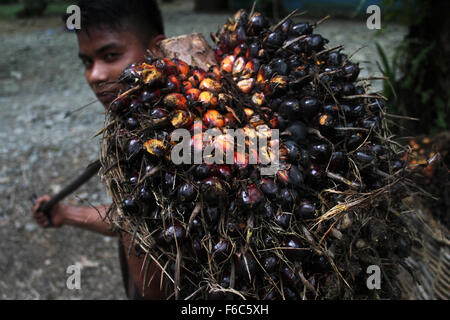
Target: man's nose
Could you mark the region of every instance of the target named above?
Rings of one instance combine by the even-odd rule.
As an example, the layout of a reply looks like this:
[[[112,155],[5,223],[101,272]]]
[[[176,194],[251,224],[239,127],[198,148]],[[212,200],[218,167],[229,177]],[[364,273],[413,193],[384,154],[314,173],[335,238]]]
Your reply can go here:
[[[90,73],[88,75],[88,81],[91,85],[92,86],[97,85],[101,83],[109,81],[108,80],[108,76],[109,74],[107,69],[105,65],[100,62],[96,62],[93,66]]]

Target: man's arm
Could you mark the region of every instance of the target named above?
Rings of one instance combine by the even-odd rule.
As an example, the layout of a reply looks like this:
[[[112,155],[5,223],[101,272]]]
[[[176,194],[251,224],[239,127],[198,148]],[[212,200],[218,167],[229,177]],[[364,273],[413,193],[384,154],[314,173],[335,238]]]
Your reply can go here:
[[[110,225],[108,219],[105,219],[106,213],[109,207],[110,206],[86,207],[81,207],[64,205],[58,203],[52,207],[50,215],[53,226],[58,228],[64,225],[69,225],[96,232],[109,236],[116,236],[117,234],[111,231]],[[40,225],[45,228],[49,226],[48,223],[47,218],[44,213],[37,211],[41,204],[50,200],[50,196],[48,194],[37,199],[35,204],[32,208],[33,216]]]

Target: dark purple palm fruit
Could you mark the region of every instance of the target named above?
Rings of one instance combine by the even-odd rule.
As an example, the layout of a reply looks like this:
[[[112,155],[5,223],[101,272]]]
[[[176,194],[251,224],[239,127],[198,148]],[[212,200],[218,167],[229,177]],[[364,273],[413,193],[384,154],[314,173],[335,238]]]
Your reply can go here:
[[[189,202],[194,201],[197,195],[197,192],[195,188],[192,183],[186,182],[182,184],[181,185],[178,190],[178,201],[183,202]]]
[[[317,127],[322,135],[328,138],[332,138],[335,134],[335,125],[337,124],[336,117],[330,114],[324,113],[319,113],[314,119],[314,123],[315,127]]]
[[[173,173],[169,172],[165,172],[163,178],[163,187],[167,195],[171,197],[172,196],[176,193],[177,190],[176,185],[176,177]]]
[[[299,298],[295,290],[287,286],[285,287],[283,287],[283,293],[286,300],[299,300]]]
[[[304,119],[311,119],[315,116],[316,116],[319,111],[321,107],[321,105],[319,101],[315,98],[314,97],[306,96],[307,97],[303,97],[300,101],[300,110],[301,114]]]
[[[194,177],[199,180],[201,180],[212,177],[214,174],[215,176],[215,168],[214,166],[210,164],[209,164],[204,163],[196,165],[196,166],[193,171]]]
[[[299,146],[294,141],[288,140],[283,142],[281,150],[280,155],[285,157],[286,161],[290,163],[294,164],[298,163],[301,157],[301,150]]]
[[[360,69],[358,65],[359,64],[349,63],[343,67],[343,75],[344,79],[350,82],[353,82],[357,80],[360,70]]]
[[[246,282],[251,283],[256,273],[258,265],[253,255],[250,251],[246,250],[247,251],[236,252],[233,258],[236,270],[237,275],[246,281]]]
[[[298,191],[294,189],[284,188],[282,189],[281,189],[279,194],[277,198],[277,202],[284,208],[288,210],[292,209],[292,208],[296,202],[299,197],[299,195]]]
[[[328,163],[329,160],[331,155],[331,148],[328,143],[315,143],[310,146],[310,155],[315,164],[324,164]]]
[[[206,252],[203,247],[200,240],[196,237],[195,236],[192,240],[192,249],[195,256],[197,260],[197,262],[201,262],[205,260],[206,258]]]
[[[359,133],[353,133],[347,140],[347,149],[348,151],[352,151],[359,147],[364,140],[363,136]]]
[[[140,213],[140,208],[136,200],[135,200],[131,198],[126,198],[123,202],[121,208],[124,213],[128,215],[136,215]]]
[[[146,187],[142,187],[139,191],[138,199],[146,209],[147,211],[149,210],[153,210],[156,206],[156,200],[154,195],[150,190],[150,189]]]
[[[186,237],[186,232],[184,226],[178,221],[176,220],[166,225],[166,229],[161,230],[155,235],[155,240],[158,245],[165,246],[172,244],[175,244],[175,240],[178,244],[178,246],[182,245]]]
[[[259,212],[259,214],[261,214],[263,218],[268,220],[273,219],[275,215],[275,211],[271,204],[268,202],[266,203],[260,207]]]
[[[276,214],[275,219],[276,224],[280,226],[282,229],[286,230],[289,228],[292,218],[292,214],[288,212],[281,212]]]
[[[289,32],[291,37],[298,37],[304,35],[308,35],[312,33],[313,29],[311,25],[307,22],[300,22],[302,23],[297,23],[292,25]]]
[[[284,280],[282,281],[288,285],[288,286],[295,287],[298,281],[299,281],[299,277],[296,274],[295,270],[292,270],[292,268],[287,266],[283,266],[280,271],[281,277]]]
[[[329,169],[331,171],[341,172],[345,172],[347,170],[348,166],[348,161],[347,157],[345,153],[341,151],[336,151],[331,154]]]
[[[298,100],[293,98],[287,98],[280,104],[278,112],[283,118],[288,119],[291,121],[300,119],[301,115],[300,105]]]
[[[131,139],[128,143],[126,147],[126,151],[128,155],[129,156],[131,157],[137,155],[142,149],[142,143],[137,139]]]
[[[275,50],[280,48],[283,44],[283,35],[280,33],[282,32],[273,32],[268,34],[263,43],[264,43],[265,48],[269,49],[270,50]]]
[[[279,189],[277,183],[273,180],[275,179],[267,178],[263,178],[261,181],[260,188],[263,193],[269,198],[271,199],[275,199],[277,196],[279,192]]]
[[[212,232],[216,230],[220,219],[220,211],[218,207],[214,206],[207,206],[204,211],[207,225],[208,225],[208,229]]]
[[[248,27],[249,32],[250,30],[250,35],[258,35],[260,32],[269,27],[269,22],[261,13],[257,12],[256,12],[249,18]]]
[[[300,239],[294,236],[288,236],[283,243],[283,251],[286,257],[287,257],[292,261],[300,261],[309,251],[304,249],[300,240]]]
[[[264,196],[263,194],[255,184],[249,184],[251,185],[244,186],[239,192],[237,196],[238,203],[242,208],[247,209],[252,209],[258,207],[264,200]]]
[[[263,257],[262,262],[262,266],[267,273],[271,273],[275,271],[278,265],[278,258],[275,254],[271,253],[268,253],[267,255]]]
[[[221,262],[225,261],[228,257],[230,254],[231,245],[230,244],[227,240],[223,239],[218,239],[220,240],[216,240],[213,244],[212,253],[212,259],[218,259],[215,261]]]
[[[208,203],[213,204],[218,204],[224,201],[227,193],[224,185],[221,180],[215,177],[211,177],[203,180],[200,187],[200,191],[202,195],[204,200]]]
[[[284,59],[280,58],[274,58],[270,63],[271,66],[273,71],[278,75],[288,75],[289,67],[287,63]]]
[[[298,207],[295,212],[296,216],[302,219],[311,219],[315,218],[316,209],[315,205],[308,200],[303,200],[305,201],[301,201]]]
[[[307,133],[307,129],[305,125],[305,124],[299,121],[294,121],[286,128],[285,132],[288,136],[288,139],[293,141],[297,143],[298,144],[302,144],[306,141]]]
[[[328,42],[328,40],[323,38],[321,35],[317,34],[313,34],[307,37],[306,37],[305,41],[307,45],[308,52],[314,51],[315,53],[322,51],[324,48],[324,44]]]
[[[305,172],[305,178],[308,184],[315,188],[319,187],[323,184],[325,179],[324,170],[320,167],[316,165],[311,165]]]

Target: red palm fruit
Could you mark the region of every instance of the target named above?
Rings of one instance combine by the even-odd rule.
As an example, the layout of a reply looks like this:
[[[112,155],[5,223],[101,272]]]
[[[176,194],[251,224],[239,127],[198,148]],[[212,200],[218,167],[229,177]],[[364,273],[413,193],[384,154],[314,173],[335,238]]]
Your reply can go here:
[[[278,120],[278,119],[276,116],[274,117],[273,118],[269,120],[269,122],[271,126],[271,128],[276,129],[277,129],[279,125]]]
[[[157,157],[161,157],[165,154],[166,148],[165,144],[163,141],[156,139],[150,139],[144,143],[144,147],[148,153],[152,155]]]
[[[179,59],[173,59],[173,61],[176,65],[178,73],[179,76],[181,80],[183,80],[187,79],[188,75],[189,75],[190,69],[189,65],[185,62]]]
[[[263,92],[257,92],[253,94],[252,99],[252,103],[256,106],[262,106],[264,102],[265,98],[265,96]]]
[[[171,93],[166,96],[163,100],[163,102],[167,107],[175,109],[186,109],[187,107],[187,99],[182,94],[178,93]]]
[[[245,57],[240,57],[236,59],[233,65],[232,72],[233,75],[237,75],[243,71],[245,66],[246,62],[244,58]]]
[[[201,91],[199,89],[195,88],[191,88],[185,91],[186,97],[188,100],[193,101],[197,101],[199,98]]]
[[[194,87],[193,86],[191,82],[186,80],[182,82],[183,93],[184,92],[185,92],[190,89]]]
[[[232,72],[233,66],[236,59],[237,58],[233,55],[227,55],[221,62],[221,70],[228,73]]]
[[[224,55],[224,52],[221,47],[216,46],[214,49],[214,54],[217,62],[220,63],[222,59],[223,53]]]
[[[177,73],[177,66],[171,59],[167,58],[163,58],[164,69],[167,75],[172,75]]]
[[[250,184],[242,189],[239,193],[238,196],[238,200],[239,204],[245,208],[249,209],[254,208],[261,204],[264,200],[264,196],[262,192],[253,184]]]
[[[204,78],[200,83],[199,89],[204,91],[219,92],[222,88],[221,84],[217,81],[210,78]]]
[[[258,70],[260,66],[259,60],[255,59],[252,59],[245,64],[242,74],[242,78],[249,78],[253,76]]]
[[[205,77],[207,73],[203,69],[197,68],[195,68],[192,72],[192,76],[196,78],[199,83],[202,82]]]
[[[190,112],[183,110],[176,110],[172,116],[171,123],[175,128],[186,127],[190,126],[192,124],[193,120],[193,116]]]
[[[237,85],[240,89],[242,92],[247,94],[251,92],[254,86],[255,82],[256,81],[252,78],[248,78],[250,79],[245,79],[238,82]]]
[[[212,109],[207,111],[204,115],[203,120],[205,123],[207,127],[213,127],[220,128],[224,126],[225,125],[225,121],[223,115],[219,112],[216,110]]]
[[[262,87],[264,86],[267,79],[266,75],[265,74],[263,68],[260,68],[257,74],[257,79],[256,81],[258,86]]]
[[[254,112],[254,110],[250,108],[244,108],[244,111],[247,117],[247,121],[248,120],[253,116]]]
[[[234,48],[233,55],[237,56],[235,57],[241,56],[245,57],[246,51],[247,53],[248,45],[246,43],[242,43],[240,44]]]
[[[235,124],[235,120],[234,116],[231,112],[227,112],[229,113],[226,113],[224,117],[225,117],[225,125],[231,125]]]
[[[287,88],[288,80],[289,79],[285,76],[274,76],[270,81],[270,92],[274,92],[281,91]]]
[[[227,180],[227,181],[231,179],[232,175],[232,173],[229,165],[221,164],[222,165],[217,165],[217,171],[219,175],[222,179]]]
[[[204,91],[200,93],[198,100],[199,101],[204,105],[207,106],[215,106],[218,104],[218,100],[217,98],[212,92],[208,91]]]
[[[179,92],[180,90],[181,85],[180,84],[180,80],[174,75],[169,75],[168,78],[167,85],[166,85],[168,89],[173,92]]]
[[[211,67],[208,74],[208,77],[210,77],[216,80],[216,81],[220,81],[221,77],[221,73],[220,68],[216,65],[215,65]]]
[[[163,72],[155,66],[153,65],[147,65],[145,69],[142,72],[143,81],[146,85],[150,86],[154,86],[159,85],[165,82],[165,76]]]

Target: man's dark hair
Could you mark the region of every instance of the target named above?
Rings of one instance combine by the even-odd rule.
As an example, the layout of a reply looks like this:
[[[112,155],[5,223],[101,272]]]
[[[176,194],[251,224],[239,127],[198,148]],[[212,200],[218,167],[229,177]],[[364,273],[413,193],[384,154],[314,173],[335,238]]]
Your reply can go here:
[[[127,26],[135,27],[134,32],[138,32],[137,36],[146,44],[155,36],[159,34],[164,35],[164,29],[162,16],[156,0],[78,0],[78,5],[81,12],[81,31],[89,33],[89,30],[99,28],[109,29],[115,31],[121,31]]]

